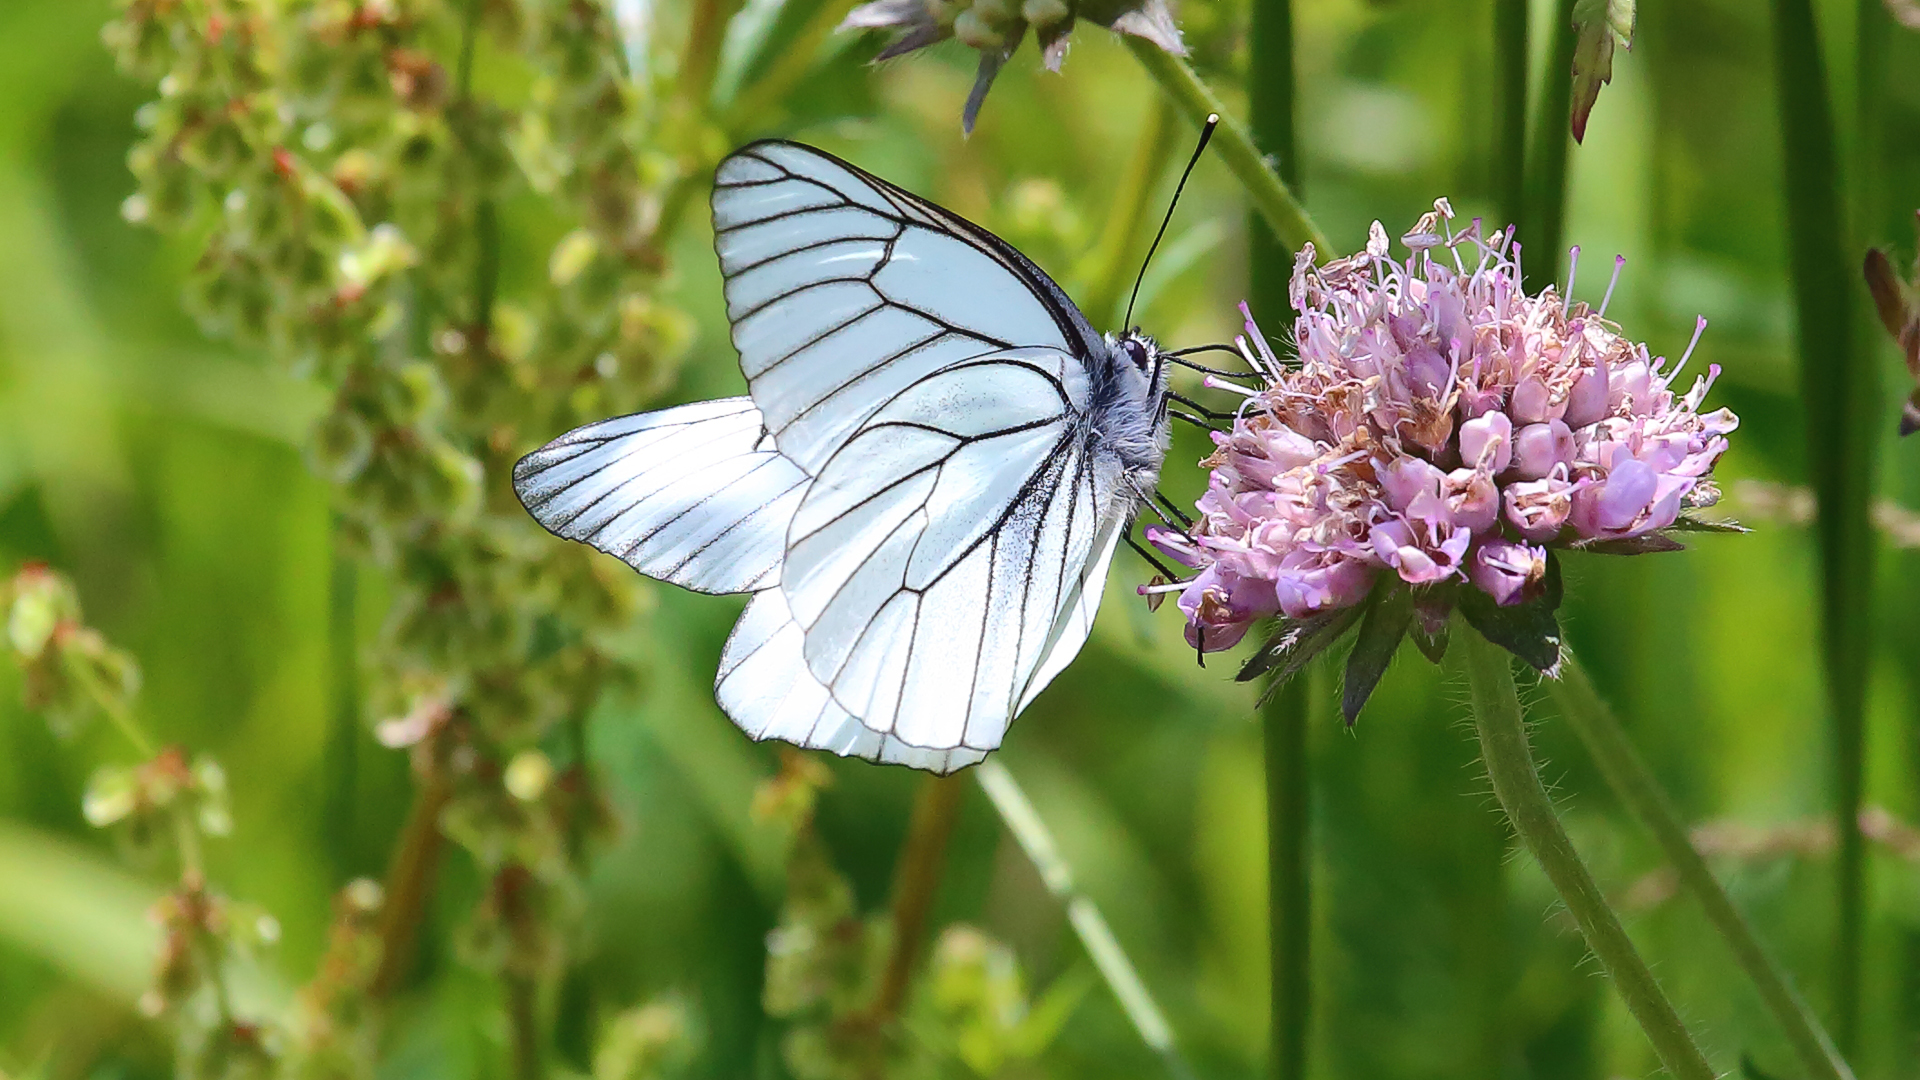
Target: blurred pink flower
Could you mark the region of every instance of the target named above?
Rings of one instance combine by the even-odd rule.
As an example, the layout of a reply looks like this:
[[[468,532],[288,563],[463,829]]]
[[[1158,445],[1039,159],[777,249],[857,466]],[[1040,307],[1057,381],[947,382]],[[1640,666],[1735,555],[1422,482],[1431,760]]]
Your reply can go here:
[[[1585,304],[1565,301],[1552,287],[1530,297],[1521,286],[1520,248],[1509,229],[1486,239],[1477,220],[1460,233],[1451,232],[1452,208],[1442,199],[1402,240],[1411,255],[1396,260],[1377,221],[1365,252],[1316,267],[1311,245],[1298,255],[1290,286],[1297,362],[1281,361],[1242,305],[1247,334],[1236,342],[1262,385],[1252,390],[1212,378],[1209,385],[1247,395],[1229,432],[1215,432],[1209,488],[1189,531],[1149,530],[1150,540],[1196,574],[1180,592],[1191,644],[1206,652],[1228,648],[1258,619],[1276,615],[1303,620],[1362,602],[1384,573],[1425,591],[1452,583],[1480,589],[1504,607],[1540,596],[1550,546],[1655,550],[1672,545],[1622,543],[1673,527],[1684,510],[1709,505],[1718,497],[1708,478],[1738,420],[1729,410],[1699,411],[1718,367],[1679,394],[1673,388],[1688,358],[1670,367]]]

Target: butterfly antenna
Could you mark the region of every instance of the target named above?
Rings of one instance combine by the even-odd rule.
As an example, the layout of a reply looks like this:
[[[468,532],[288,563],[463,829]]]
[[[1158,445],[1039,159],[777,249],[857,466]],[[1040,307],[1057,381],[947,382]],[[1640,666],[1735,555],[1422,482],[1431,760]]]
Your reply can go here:
[[[1201,132],[1197,145],[1180,179],[1162,222],[1143,263],[1130,296],[1122,328],[1132,328],[1132,313],[1149,263],[1169,226],[1181,192],[1205,149],[1220,119],[1218,114],[1209,114]]]

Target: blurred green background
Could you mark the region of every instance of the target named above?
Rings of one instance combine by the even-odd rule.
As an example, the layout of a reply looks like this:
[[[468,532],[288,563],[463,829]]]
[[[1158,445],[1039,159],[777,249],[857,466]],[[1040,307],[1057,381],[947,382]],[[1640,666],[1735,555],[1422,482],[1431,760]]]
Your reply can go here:
[[[328,491],[302,457],[319,393],[265,357],[207,340],[180,305],[195,246],[123,222],[135,112],[151,91],[118,75],[98,35],[112,8],[95,0],[9,0],[0,6],[0,572],[39,559],[75,576],[92,622],[141,659],[150,730],[225,763],[237,827],[207,851],[211,878],[280,921],[263,994],[306,980],[325,943],[332,891],[356,875],[379,875],[410,797],[404,757],[360,736],[350,816],[328,815],[327,605],[330,568]],[[1634,559],[1568,558],[1567,634],[1690,820],[1775,829],[1820,820],[1832,788],[1816,649],[1816,557],[1808,531],[1741,504],[1741,480],[1805,484],[1767,8],[1750,0],[1651,3],[1571,162],[1566,237],[1590,255],[1577,294],[1597,300],[1608,254],[1629,258],[1610,314],[1660,354],[1683,348],[1697,313],[1711,320],[1699,357],[1725,368],[1713,398],[1744,418],[1719,474],[1755,533],[1701,538],[1686,553]],[[1331,673],[1315,674],[1315,1072],[1330,1078],[1646,1076],[1653,1059],[1529,861],[1513,857],[1463,721],[1463,690],[1407,652],[1350,732],[1331,708]],[[1001,758],[1028,789],[1205,1077],[1257,1076],[1266,1047],[1264,780],[1252,689],[1231,682],[1228,658],[1198,669],[1170,610],[1149,616],[1131,590],[1150,571],[1122,555],[1090,646],[1012,731]],[[739,602],[651,587],[641,687],[600,703],[588,742],[618,812],[617,837],[591,862],[582,963],[596,995],[619,1005],[673,992],[692,1003],[707,1033],[697,1076],[781,1076],[759,993],[781,886],[779,854],[747,812],[776,756],[738,736],[710,702],[709,675]],[[1157,93],[1108,33],[1083,24],[1063,75],[1042,72],[1029,45],[1003,73],[971,140],[958,131],[973,55],[953,45],[876,69],[858,44],[798,91],[785,133],[816,142],[994,228],[1083,296],[1085,265]],[[166,1041],[134,1009],[154,944],[143,910],[166,883],[81,820],[81,792],[93,768],[120,751],[101,725],[66,739],[22,708],[14,669],[0,666],[0,1068],[55,1077],[158,1077],[170,1071]],[[1492,213],[1491,12],[1483,0],[1297,0],[1306,202],[1339,246],[1356,247],[1372,219],[1402,228],[1441,194],[1467,215]],[[1537,701],[1538,745],[1576,838],[1717,1065],[1788,1062],[1779,1038],[1696,909],[1662,886],[1658,853],[1608,796],[1581,750]],[[496,990],[458,965],[448,940],[480,885],[455,854],[430,912],[422,966],[387,1027],[382,1076],[504,1076]],[[970,784],[933,923],[972,922],[1011,945],[1036,988],[1088,969],[1062,911]],[[1138,322],[1176,346],[1221,340],[1245,291],[1244,206],[1224,167],[1204,162],[1152,272]],[[1870,707],[1868,799],[1910,822],[1920,813],[1920,549],[1883,541]],[[1874,844],[1862,1076],[1920,1076],[1920,868],[1913,853]],[[1765,833],[1714,864],[1819,1009],[1829,1000],[1830,855]],[[868,910],[885,905],[917,778],[904,771],[836,760],[818,814],[827,847]],[[1907,263],[1920,193],[1920,32],[1890,40],[1883,236]],[[681,234],[668,296],[699,318],[698,343],[664,403],[738,390],[705,223]],[[1160,1075],[1106,990],[1094,987],[1024,1076]],[[1244,4],[1190,2],[1182,16],[1201,56],[1237,110]],[[1870,339],[1884,382],[1882,495],[1920,507],[1920,446],[1891,436],[1903,377],[1888,341]],[[1842,115],[1851,103],[1852,3],[1820,4]],[[507,275],[538,273],[551,225],[509,209]],[[1186,502],[1200,491],[1203,442],[1179,431],[1165,488]],[[1170,125],[1158,208],[1191,135]],[[371,641],[381,612],[374,580],[361,636]]]

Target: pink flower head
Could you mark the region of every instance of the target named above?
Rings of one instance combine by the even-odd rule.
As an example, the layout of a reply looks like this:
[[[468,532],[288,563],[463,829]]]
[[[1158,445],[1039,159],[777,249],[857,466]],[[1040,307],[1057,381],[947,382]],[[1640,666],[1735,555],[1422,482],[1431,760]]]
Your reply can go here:
[[[1259,381],[1229,431],[1216,434],[1209,487],[1190,530],[1150,534],[1154,543],[1197,573],[1180,595],[1192,644],[1207,651],[1231,647],[1259,617],[1314,619],[1363,602],[1386,574],[1446,607],[1443,586],[1479,590],[1503,607],[1540,597],[1549,574],[1548,548],[1600,545],[1653,551],[1651,543],[1625,544],[1675,525],[1684,510],[1712,503],[1711,471],[1738,422],[1730,411],[1699,412],[1717,367],[1682,391],[1674,388],[1686,358],[1671,367],[1584,303],[1568,302],[1551,287],[1534,296],[1524,292],[1512,230],[1483,237],[1479,221],[1453,233],[1451,209],[1443,199],[1404,238],[1409,257],[1394,259],[1384,230],[1375,222],[1365,252],[1317,267],[1311,245],[1299,254],[1290,285],[1297,363],[1282,363],[1248,315],[1240,349]]]

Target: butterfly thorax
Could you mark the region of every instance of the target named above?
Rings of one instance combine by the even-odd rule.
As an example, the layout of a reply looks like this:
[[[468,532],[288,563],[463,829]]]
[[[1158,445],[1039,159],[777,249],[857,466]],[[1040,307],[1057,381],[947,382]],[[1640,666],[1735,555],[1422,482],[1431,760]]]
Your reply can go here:
[[[1169,444],[1169,420],[1164,406],[1166,394],[1166,370],[1154,341],[1134,330],[1123,335],[1107,335],[1103,343],[1106,347],[1100,362],[1095,365],[1089,423],[1098,442],[1116,456],[1122,468],[1116,498],[1128,501],[1127,511],[1154,491]]]

